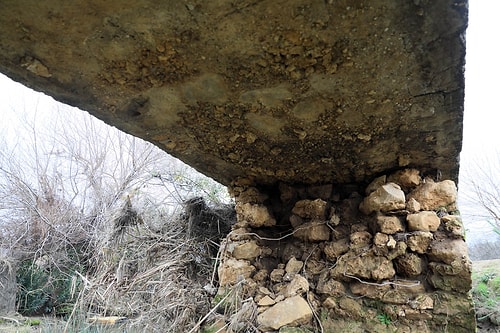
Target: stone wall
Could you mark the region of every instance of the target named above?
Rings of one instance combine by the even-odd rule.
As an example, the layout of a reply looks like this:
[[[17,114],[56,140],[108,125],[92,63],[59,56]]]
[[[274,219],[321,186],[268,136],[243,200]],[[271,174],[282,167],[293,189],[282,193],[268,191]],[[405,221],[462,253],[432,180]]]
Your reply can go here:
[[[287,327],[300,327],[300,331],[351,332],[475,332],[475,324],[473,306],[469,293],[471,286],[471,263],[468,258],[463,226],[456,206],[457,190],[453,181],[447,180],[441,181],[421,176],[418,170],[407,169],[378,177],[364,189],[357,185],[292,186],[282,183],[276,188],[257,189],[251,182],[244,180],[235,183],[231,189],[236,200],[237,222],[222,245],[222,262],[219,267],[220,295],[227,295],[228,291],[238,287],[240,298],[250,304],[257,314],[246,318],[262,332],[276,331],[286,332]]]

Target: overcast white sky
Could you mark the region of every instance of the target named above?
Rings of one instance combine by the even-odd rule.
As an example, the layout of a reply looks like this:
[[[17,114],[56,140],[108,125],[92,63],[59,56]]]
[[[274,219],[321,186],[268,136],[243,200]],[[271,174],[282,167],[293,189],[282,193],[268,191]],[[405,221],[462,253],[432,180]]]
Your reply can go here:
[[[466,182],[464,170],[473,170],[475,161],[486,159],[499,161],[500,123],[500,94],[499,90],[500,70],[500,43],[498,43],[498,34],[500,30],[500,1],[494,0],[470,0],[469,9],[469,27],[467,31],[466,97],[465,104],[463,148],[461,156],[461,175],[459,187],[460,192],[466,190]],[[15,131],[18,121],[15,115],[23,113],[23,110],[38,110],[40,117],[45,118],[49,112],[58,108],[52,99],[33,92],[0,74],[0,97],[2,101],[0,126],[0,130]],[[490,235],[488,226],[484,224],[469,224],[468,228],[471,237]],[[500,187],[500,175],[498,175],[498,182]]]

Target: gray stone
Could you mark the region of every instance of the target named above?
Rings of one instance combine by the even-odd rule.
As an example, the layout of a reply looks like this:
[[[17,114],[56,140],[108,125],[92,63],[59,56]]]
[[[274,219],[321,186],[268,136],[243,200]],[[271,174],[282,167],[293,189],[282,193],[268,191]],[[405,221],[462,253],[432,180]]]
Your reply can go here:
[[[284,291],[283,295],[288,298],[288,297],[292,297],[298,295],[302,295],[307,292],[309,291],[309,285],[308,280],[304,277],[296,273],[292,280],[288,283]]]
[[[236,245],[233,250],[232,254],[235,259],[245,259],[247,260],[252,259],[258,256],[262,253],[261,248],[257,245],[256,241],[249,241],[241,244]]]
[[[387,180],[389,182],[393,182],[399,185],[407,191],[416,187],[421,183],[420,171],[415,169],[405,169],[397,171],[389,176]]]
[[[406,242],[409,248],[413,251],[420,254],[424,254],[426,253],[429,246],[434,237],[432,233],[431,232],[417,231],[412,233],[408,237],[407,242]]]
[[[303,267],[303,262],[299,260],[298,260],[294,257],[292,257],[287,263],[285,269],[286,273],[291,274],[296,274],[300,272]]]
[[[233,285],[241,279],[249,278],[256,269],[249,261],[245,260],[238,260],[231,258],[228,259],[224,260],[218,268],[218,273],[220,286],[224,286]]]
[[[248,203],[242,204],[238,203],[235,208],[238,215],[238,221],[239,223],[243,222],[248,224],[249,226],[254,227],[272,226],[276,224],[276,220],[274,218],[270,213],[266,206],[261,205],[257,204],[252,204]]]

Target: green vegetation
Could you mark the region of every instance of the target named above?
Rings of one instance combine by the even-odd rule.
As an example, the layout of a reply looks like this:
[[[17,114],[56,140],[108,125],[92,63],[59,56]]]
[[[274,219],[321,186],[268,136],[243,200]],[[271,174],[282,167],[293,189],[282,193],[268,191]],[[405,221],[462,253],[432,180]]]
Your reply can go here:
[[[479,263],[475,265],[472,276],[473,280],[472,296],[475,304],[477,321],[486,325],[498,326],[500,323],[500,268],[497,261],[486,261],[481,264],[485,266],[478,267]]]
[[[389,325],[393,322],[392,321],[390,317],[390,316],[385,313],[382,313],[377,315],[377,318],[381,324],[388,325]]]

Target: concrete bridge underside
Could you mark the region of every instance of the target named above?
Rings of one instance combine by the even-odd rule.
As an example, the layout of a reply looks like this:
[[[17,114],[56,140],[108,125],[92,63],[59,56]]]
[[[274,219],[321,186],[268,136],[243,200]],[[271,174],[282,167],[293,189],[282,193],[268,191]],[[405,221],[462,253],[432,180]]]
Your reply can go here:
[[[290,326],[321,326],[311,312],[326,314],[324,325],[337,332],[352,327],[355,332],[459,332],[472,332],[475,328],[474,311],[470,296],[470,263],[456,204],[456,187],[462,138],[465,43],[468,8],[467,0],[370,0],[244,0],[86,1],[1,1],[0,22],[0,72],[59,101],[78,107],[127,132],[151,142],[230,188],[235,198],[238,220],[226,240],[219,271],[220,292],[245,280],[243,292],[259,312],[255,325],[263,332]],[[373,319],[382,314],[394,324],[381,326]]]

